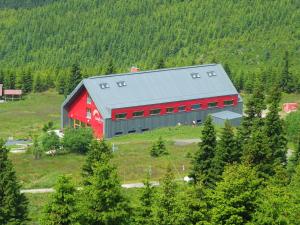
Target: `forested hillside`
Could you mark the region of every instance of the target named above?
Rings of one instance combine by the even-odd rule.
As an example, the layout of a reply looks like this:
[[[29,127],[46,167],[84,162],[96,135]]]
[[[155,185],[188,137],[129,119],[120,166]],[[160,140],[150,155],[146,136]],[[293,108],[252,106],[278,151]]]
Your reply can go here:
[[[21,71],[26,70],[37,71],[47,74],[56,74],[60,71],[69,71],[70,66],[75,62],[79,63],[85,74],[92,74],[103,73],[108,63],[112,60],[118,72],[125,72],[133,65],[139,66],[143,70],[155,68],[158,62],[163,58],[165,66],[169,67],[214,62],[228,63],[235,74],[251,74],[270,69],[274,72],[282,71],[284,52],[289,51],[291,73],[298,77],[300,50],[300,3],[296,0],[254,1],[242,0],[238,1],[230,0],[207,0],[203,1],[195,0],[132,0],[128,1],[112,0],[48,0],[40,1],[36,0],[18,1],[0,0],[0,70]]]

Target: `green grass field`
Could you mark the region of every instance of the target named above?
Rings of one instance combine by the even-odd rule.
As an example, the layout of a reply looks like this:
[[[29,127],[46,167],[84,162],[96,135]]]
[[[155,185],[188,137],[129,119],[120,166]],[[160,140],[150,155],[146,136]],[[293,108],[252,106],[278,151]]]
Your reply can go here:
[[[1,123],[0,132],[0,137],[5,139],[11,136],[15,138],[24,138],[29,137],[30,133],[39,131],[43,126],[43,125],[49,121],[53,121],[56,127],[60,126],[59,125],[60,117],[60,106],[63,101],[64,97],[58,94],[54,91],[48,91],[48,92],[33,94],[26,95],[24,100],[11,102],[1,103],[0,106],[0,119]]]

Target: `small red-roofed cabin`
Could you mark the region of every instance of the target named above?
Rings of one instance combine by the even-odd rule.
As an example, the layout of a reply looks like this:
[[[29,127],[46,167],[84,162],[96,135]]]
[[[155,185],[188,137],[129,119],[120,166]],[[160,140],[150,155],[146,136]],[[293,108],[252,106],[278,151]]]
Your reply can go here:
[[[298,107],[299,107],[298,103],[284,103],[283,106],[283,111],[287,113],[288,113],[292,112],[297,111]]]
[[[18,100],[22,98],[22,90],[16,89],[6,89],[3,94],[5,101],[10,100]]]

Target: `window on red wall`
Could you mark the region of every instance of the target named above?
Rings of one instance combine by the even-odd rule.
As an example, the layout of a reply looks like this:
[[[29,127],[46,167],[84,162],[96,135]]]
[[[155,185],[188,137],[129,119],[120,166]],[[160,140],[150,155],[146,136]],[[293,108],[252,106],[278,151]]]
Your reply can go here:
[[[87,108],[86,111],[86,118],[91,119],[91,109]]]
[[[217,107],[217,102],[210,102],[209,104],[208,102],[208,107],[211,108]]]
[[[87,104],[91,104],[92,100],[90,96],[88,94],[87,96]]]
[[[151,110],[150,111],[150,115],[156,115],[160,114],[161,110],[162,109],[153,109]]]
[[[195,104],[191,106],[191,109],[194,110],[198,110],[202,107],[201,106],[200,104]]]
[[[174,112],[174,108],[170,107],[168,108],[166,108],[166,113],[173,113]]]
[[[144,115],[144,111],[136,111],[138,112],[133,112],[133,117],[142,117]]]
[[[116,114],[115,116],[116,120],[126,119],[127,113],[119,113],[121,114]]]
[[[181,112],[186,110],[186,106],[179,106],[178,108],[178,112]]]
[[[228,101],[224,101],[224,105],[227,106],[235,104],[234,103],[234,101],[232,100],[226,100]]]

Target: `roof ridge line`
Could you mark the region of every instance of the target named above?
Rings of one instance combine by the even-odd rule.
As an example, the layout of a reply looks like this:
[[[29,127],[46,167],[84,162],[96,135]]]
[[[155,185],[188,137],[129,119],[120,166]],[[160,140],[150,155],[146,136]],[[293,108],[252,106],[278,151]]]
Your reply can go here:
[[[86,78],[84,79],[94,79],[101,78],[112,77],[119,76],[134,75],[146,73],[158,72],[165,71],[176,70],[192,68],[204,67],[211,66],[215,66],[220,64],[202,64],[200,65],[187,66],[181,67],[173,67],[169,68],[157,69],[145,71],[136,72],[122,73],[116,74],[102,75],[98,75]]]

